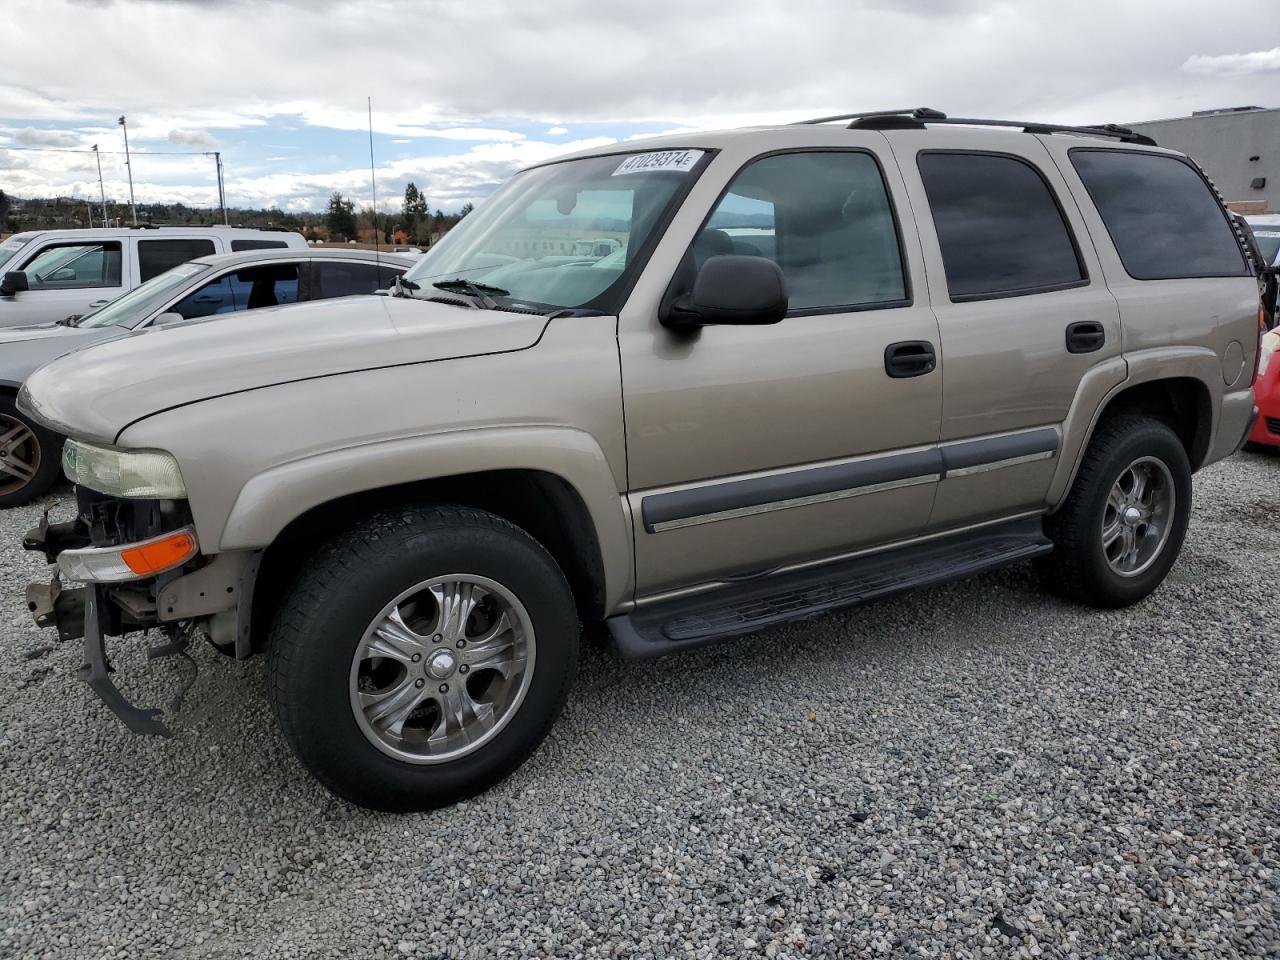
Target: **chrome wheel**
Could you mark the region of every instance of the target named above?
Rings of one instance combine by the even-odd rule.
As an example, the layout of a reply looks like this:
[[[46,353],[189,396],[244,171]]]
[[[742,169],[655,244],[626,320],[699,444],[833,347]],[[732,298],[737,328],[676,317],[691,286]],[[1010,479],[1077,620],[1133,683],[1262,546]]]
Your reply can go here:
[[[36,476],[41,466],[42,454],[40,443],[29,426],[20,419],[0,414],[0,495],[15,493],[28,485]]]
[[[350,703],[361,731],[379,750],[400,760],[420,764],[442,763],[470,754],[495,737],[517,712],[532,680],[536,648],[533,626],[527,612],[515,595],[496,581],[470,574],[453,574],[421,582],[402,593],[384,608],[366,630],[355,653],[350,672]]]
[[[1121,472],[1108,495],[1102,518],[1102,550],[1111,569],[1120,576],[1131,577],[1141,574],[1151,566],[1160,555],[1168,539],[1175,515],[1176,491],[1171,472],[1164,462],[1154,457],[1142,457],[1134,461]]]

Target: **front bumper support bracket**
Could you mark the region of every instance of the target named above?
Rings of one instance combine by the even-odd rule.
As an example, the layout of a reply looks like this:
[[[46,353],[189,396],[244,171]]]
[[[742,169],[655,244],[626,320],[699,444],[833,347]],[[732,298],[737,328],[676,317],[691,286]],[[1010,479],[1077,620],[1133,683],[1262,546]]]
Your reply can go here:
[[[122,721],[133,733],[169,737],[173,734],[159,718],[162,711],[156,708],[139,708],[129,702],[110,678],[111,669],[106,658],[105,639],[101,625],[100,612],[105,599],[101,585],[91,584],[86,588],[84,619],[83,661],[79,677],[86,682],[94,692]]]

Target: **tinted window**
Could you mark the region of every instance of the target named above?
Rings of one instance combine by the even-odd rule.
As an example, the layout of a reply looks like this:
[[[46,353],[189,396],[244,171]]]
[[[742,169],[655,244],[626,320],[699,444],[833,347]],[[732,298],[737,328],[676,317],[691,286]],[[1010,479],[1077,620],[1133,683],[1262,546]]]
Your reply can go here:
[[[712,255],[731,254],[762,256],[776,261],[785,275],[791,310],[903,302],[906,288],[892,210],[878,166],[870,155],[853,152],[807,152],[766,157],[753,163],[739,173],[694,244],[694,256],[699,265]]]
[[[231,251],[238,252],[261,249],[266,249],[287,248],[288,244],[284,241],[280,240],[246,239],[235,239],[231,241]]]
[[[376,290],[388,288],[395,278],[405,273],[402,269],[376,265],[371,263],[335,262],[313,260],[313,290],[311,299],[325,299],[349,296],[373,294]]]
[[[1077,283],[1085,279],[1073,242],[1056,200],[1041,174],[1026,162],[1011,157],[955,153],[921,153],[917,162],[926,190],[946,272],[951,300],[968,300],[996,296],[1041,292]]]
[[[204,285],[169,309],[180,314],[186,319],[196,319],[251,309],[295,303],[298,296],[298,264],[270,264],[242,269]]]
[[[90,243],[69,243],[46,246],[25,262],[22,269],[26,272],[29,289],[76,289],[121,286],[121,246],[119,242],[94,242]]]
[[[1237,276],[1246,273],[1245,261],[1223,211],[1204,179],[1191,165],[1175,157],[1116,150],[1075,150],[1070,151],[1071,160],[1100,214],[1127,272],[1136,279],[1163,279],[1183,277]]]
[[[158,239],[156,240],[139,240],[138,249],[140,280],[144,282],[176,266],[201,256],[213,254],[215,250],[213,241],[205,239]]]

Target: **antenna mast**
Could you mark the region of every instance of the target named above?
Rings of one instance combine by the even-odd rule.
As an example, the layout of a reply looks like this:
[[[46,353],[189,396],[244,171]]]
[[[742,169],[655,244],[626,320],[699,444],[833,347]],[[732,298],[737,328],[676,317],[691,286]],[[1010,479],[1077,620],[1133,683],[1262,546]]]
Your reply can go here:
[[[377,205],[376,180],[374,153],[371,96],[367,98],[371,183],[373,202],[372,216],[375,244],[375,260],[380,272],[380,239],[378,234],[377,215],[378,210]]]

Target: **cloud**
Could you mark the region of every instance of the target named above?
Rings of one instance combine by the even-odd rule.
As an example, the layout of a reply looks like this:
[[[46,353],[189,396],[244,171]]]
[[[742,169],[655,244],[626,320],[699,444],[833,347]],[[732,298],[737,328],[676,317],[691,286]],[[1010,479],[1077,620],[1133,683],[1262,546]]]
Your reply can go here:
[[[77,146],[80,142],[79,138],[64,132],[52,130],[44,130],[29,127],[13,131],[12,137],[17,143],[30,146],[42,146],[68,148]]]
[[[1220,55],[1192,55],[1182,65],[1180,69],[1191,73],[1216,75],[1242,75],[1275,72],[1280,72],[1280,46],[1268,50]]]
[[[566,134],[569,132],[568,128],[561,126],[554,126],[546,130],[546,135],[557,136]]]
[[[391,143],[400,145],[412,143],[412,140],[407,138],[398,138],[391,141]]]
[[[168,141],[174,144],[213,148],[217,145],[217,140],[206,131],[200,130],[171,129],[167,136]]]

